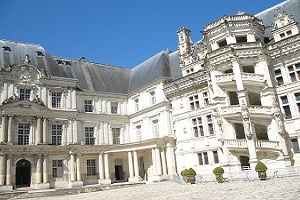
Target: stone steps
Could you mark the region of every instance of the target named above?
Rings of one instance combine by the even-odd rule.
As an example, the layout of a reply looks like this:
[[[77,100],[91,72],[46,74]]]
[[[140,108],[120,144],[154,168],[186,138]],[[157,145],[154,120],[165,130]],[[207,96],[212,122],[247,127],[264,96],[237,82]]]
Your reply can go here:
[[[23,188],[19,188],[18,190],[7,192],[0,193],[0,199],[22,199],[39,197],[50,196],[74,195],[82,193],[87,193],[100,191],[114,189],[122,188],[127,187],[131,187],[140,185],[145,184],[145,182],[141,182],[139,183],[117,183],[109,185],[92,185],[84,186],[80,188],[70,188],[56,189],[52,189],[38,190],[30,189],[20,190]]]

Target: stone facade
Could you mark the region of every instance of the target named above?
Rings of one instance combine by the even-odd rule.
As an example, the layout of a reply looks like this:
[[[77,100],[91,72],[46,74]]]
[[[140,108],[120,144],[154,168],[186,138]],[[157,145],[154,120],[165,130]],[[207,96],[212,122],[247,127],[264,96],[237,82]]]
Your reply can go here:
[[[300,38],[297,20],[279,9],[273,18],[271,34],[273,41],[265,39],[267,27],[259,17],[241,12],[235,15],[223,17],[205,26],[203,32],[203,39],[193,43],[188,28],[182,28],[177,32],[179,40],[179,51],[174,53],[167,51],[157,54],[132,70],[86,62],[83,57],[79,61],[52,57],[40,46],[1,40],[2,44],[0,82],[1,119],[0,142],[0,191],[7,191],[18,187],[29,186],[36,189],[75,187],[92,184],[109,184],[125,181],[136,183],[143,180],[153,182],[170,179],[185,168],[193,167],[198,174],[211,173],[213,168],[220,165],[229,171],[238,171],[248,168],[253,169],[258,160],[264,161],[269,168],[280,168],[300,164],[299,145],[300,89]],[[288,4],[299,6],[298,1],[288,1]],[[176,76],[174,71],[179,71],[180,77]]]

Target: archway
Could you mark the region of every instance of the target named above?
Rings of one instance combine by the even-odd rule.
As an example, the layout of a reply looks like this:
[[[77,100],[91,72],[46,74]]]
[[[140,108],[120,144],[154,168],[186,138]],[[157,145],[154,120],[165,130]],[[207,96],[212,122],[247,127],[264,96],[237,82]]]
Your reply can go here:
[[[21,159],[23,160],[18,161],[16,165],[16,187],[29,187],[31,182],[31,166],[30,162],[24,159]]]

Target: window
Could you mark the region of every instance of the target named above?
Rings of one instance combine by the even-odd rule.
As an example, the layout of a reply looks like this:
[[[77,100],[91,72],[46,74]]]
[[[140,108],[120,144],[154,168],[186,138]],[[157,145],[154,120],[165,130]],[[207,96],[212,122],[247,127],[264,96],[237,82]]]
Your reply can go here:
[[[205,151],[203,154],[204,160],[204,164],[206,164],[204,165],[209,164],[208,155],[207,151],[206,153]]]
[[[55,145],[61,145],[62,143],[62,125],[52,125],[52,137],[51,135],[52,140],[52,144]]]
[[[40,51],[36,51],[36,55],[41,57],[44,56],[43,52]]]
[[[194,135],[194,137],[197,137],[204,136],[204,134],[202,122],[202,118],[200,117],[192,119],[192,123]]]
[[[3,51],[9,51],[10,52],[11,51],[10,47],[6,46],[2,46]]]
[[[212,135],[214,134],[214,128],[212,119],[212,115],[207,115],[206,118],[207,118],[208,130],[209,134]]]
[[[281,96],[280,99],[281,97],[282,104],[282,108],[283,108],[286,119],[288,119],[292,118],[291,112],[288,99],[287,96]]]
[[[280,69],[276,69],[274,70],[275,74],[275,78],[277,82],[277,84],[278,86],[284,84],[284,83],[281,70]]]
[[[18,145],[29,145],[29,140],[30,128],[30,124],[28,123],[22,123],[18,124]]]
[[[300,150],[298,140],[296,137],[295,139],[291,139],[293,149],[294,153],[300,153]]]
[[[204,106],[208,106],[209,104],[209,96],[208,92],[203,92],[203,98]]]
[[[193,95],[195,96],[191,96],[189,97],[190,107],[191,110],[198,109],[200,107],[199,104],[199,100],[198,95]]]
[[[292,35],[292,31],[290,30],[289,30],[285,33],[289,36]]]
[[[282,38],[286,37],[285,36],[285,33],[281,33],[280,36]]]
[[[137,97],[134,101],[135,105],[135,111],[139,111],[139,99]]]
[[[288,71],[292,82],[299,81],[300,79],[300,63],[295,64],[290,66],[287,66]]]
[[[29,100],[31,91],[31,89],[20,89],[19,94],[19,99],[22,100]]]
[[[60,92],[52,92],[52,107],[55,108],[60,108],[61,106],[61,99],[62,93]]]
[[[94,127],[85,127],[85,142],[86,140],[85,144],[88,145],[93,145],[95,144],[94,131]]]
[[[239,43],[247,42],[247,36],[236,36],[236,42]]]
[[[294,93],[297,107],[298,107],[298,111],[300,114],[300,92],[296,92],[298,93]]]
[[[198,153],[198,157],[199,165],[204,165],[203,160],[203,158],[202,153]]]
[[[198,153],[198,157],[199,165],[205,165],[209,164],[208,156],[207,152],[202,152],[204,153]]]
[[[92,160],[87,160],[87,176],[91,176],[96,175],[96,162],[93,158]]]
[[[63,177],[63,161],[61,160],[52,160],[52,177],[56,178],[61,177]]]
[[[221,47],[225,46],[226,44],[227,46],[227,41],[225,40],[221,40],[223,41],[218,42],[218,46]]]
[[[151,91],[150,94],[150,98],[151,104],[155,104],[156,102],[155,92],[153,91]]]
[[[120,144],[120,128],[112,128],[113,140],[113,144]]]
[[[93,112],[93,101],[91,100],[84,100],[85,113],[86,112]]]
[[[142,141],[142,133],[141,126],[136,126],[137,142],[138,141]]]
[[[153,133],[154,137],[159,137],[159,127],[158,120],[153,120],[152,123]]]
[[[111,102],[111,113],[112,113],[116,114],[118,111],[118,102]]]
[[[213,155],[214,161],[215,164],[219,163],[218,152],[217,151],[213,151]]]

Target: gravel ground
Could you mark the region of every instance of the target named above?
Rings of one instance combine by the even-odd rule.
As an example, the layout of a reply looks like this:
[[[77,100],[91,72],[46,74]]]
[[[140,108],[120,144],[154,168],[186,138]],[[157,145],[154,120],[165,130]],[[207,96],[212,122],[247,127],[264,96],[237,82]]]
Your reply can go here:
[[[210,183],[187,185],[182,185],[172,182],[162,182],[131,187],[110,190],[88,193],[84,193],[76,195],[32,198],[30,199],[39,200],[73,200],[77,199],[88,200],[138,200],[142,199],[151,200],[194,200],[198,199],[213,200],[213,199],[232,200],[248,199],[263,200],[269,199],[274,200],[278,200],[282,199],[287,200],[295,200],[300,199],[300,177],[295,178],[289,178],[269,180],[264,181],[240,182],[236,181],[227,183]]]

